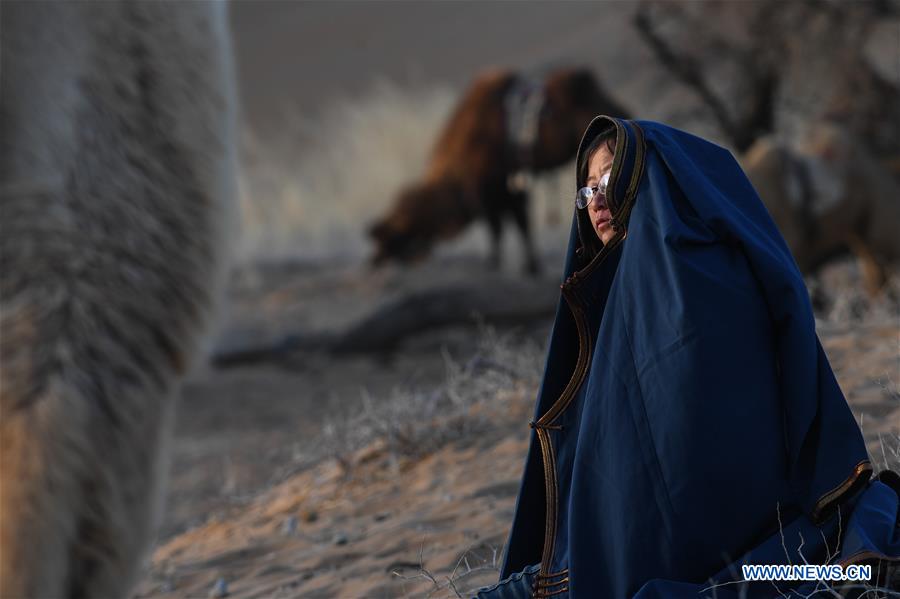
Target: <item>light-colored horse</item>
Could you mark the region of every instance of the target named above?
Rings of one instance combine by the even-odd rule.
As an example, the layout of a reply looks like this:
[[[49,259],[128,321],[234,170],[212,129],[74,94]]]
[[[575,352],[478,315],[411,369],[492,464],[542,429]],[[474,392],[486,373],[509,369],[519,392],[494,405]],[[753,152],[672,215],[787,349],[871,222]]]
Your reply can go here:
[[[224,243],[234,194],[235,160],[234,132],[235,92],[225,5],[212,2],[3,2],[0,6],[0,248],[2,259],[0,300],[0,597],[126,597],[139,574],[160,514],[166,450],[179,381],[196,357],[225,269]]]

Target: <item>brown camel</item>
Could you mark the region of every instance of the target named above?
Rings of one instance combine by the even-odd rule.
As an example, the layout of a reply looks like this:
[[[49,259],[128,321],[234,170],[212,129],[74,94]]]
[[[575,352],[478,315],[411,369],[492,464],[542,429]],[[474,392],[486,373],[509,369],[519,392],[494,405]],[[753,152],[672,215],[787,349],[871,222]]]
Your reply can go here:
[[[476,220],[484,218],[490,229],[492,245],[490,265],[499,266],[502,229],[504,218],[511,217],[523,239],[528,273],[539,272],[539,263],[531,237],[528,212],[528,191],[516,181],[521,172],[540,172],[560,166],[573,158],[581,136],[590,119],[601,113],[627,118],[626,111],[604,92],[590,71],[578,67],[553,71],[537,82],[510,70],[496,70],[480,74],[464,93],[435,144],[424,177],[401,191],[389,213],[368,231],[377,246],[371,262],[378,265],[391,260],[410,262],[424,258],[436,242],[454,237]]]

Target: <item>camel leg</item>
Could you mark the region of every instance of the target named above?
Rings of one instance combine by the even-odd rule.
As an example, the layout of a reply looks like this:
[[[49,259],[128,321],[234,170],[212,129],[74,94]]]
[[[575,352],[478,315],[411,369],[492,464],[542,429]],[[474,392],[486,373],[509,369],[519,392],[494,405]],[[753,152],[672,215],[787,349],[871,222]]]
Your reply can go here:
[[[490,253],[487,264],[489,269],[494,271],[499,270],[502,259],[502,218],[501,213],[496,205],[488,205],[485,210],[485,215],[489,229],[491,246]]]
[[[848,239],[848,244],[851,250],[857,258],[862,272],[864,285],[869,295],[874,297],[882,289],[887,279],[884,266],[871,250],[868,244],[855,234],[851,234]]]
[[[534,244],[531,232],[528,210],[528,206],[529,196],[526,190],[509,192],[508,208],[521,235],[526,260],[525,265],[525,271],[532,276],[536,275],[540,273],[541,267]]]

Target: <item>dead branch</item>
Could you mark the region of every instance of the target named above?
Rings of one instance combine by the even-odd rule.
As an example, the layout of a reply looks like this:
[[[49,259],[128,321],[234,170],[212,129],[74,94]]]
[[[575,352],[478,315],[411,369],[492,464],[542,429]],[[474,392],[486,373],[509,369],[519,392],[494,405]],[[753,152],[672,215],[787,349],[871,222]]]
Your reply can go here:
[[[475,322],[477,317],[489,323],[510,323],[529,322],[552,314],[559,297],[558,287],[545,281],[523,280],[502,281],[492,284],[457,285],[411,293],[377,308],[370,314],[341,332],[334,334],[289,334],[275,341],[223,349],[213,354],[211,362],[215,367],[224,368],[263,362],[278,362],[299,351],[322,351],[341,354],[378,352],[392,349],[405,339],[420,333],[448,326]]]
[[[521,322],[552,314],[559,296],[559,289],[545,283],[536,285],[528,281],[508,281],[502,284],[491,285],[459,286],[424,291],[404,297],[383,307],[343,333],[332,347],[332,351],[340,353],[370,352],[392,348],[402,339],[427,330],[457,324],[471,323],[477,314],[489,322]]]
[[[837,118],[847,122],[881,155],[896,156],[897,111],[883,108],[896,105],[898,93],[895,87],[878,76],[859,51],[879,20],[896,12],[896,2],[841,3],[818,0],[794,3],[766,0],[736,5],[710,3],[700,19],[682,4],[650,0],[644,0],[635,13],[632,24],[658,61],[679,81],[693,91],[735,149],[743,153],[758,137],[774,132],[779,110],[786,101],[782,96],[784,86],[795,85],[797,61],[805,60],[804,55],[815,55],[821,63],[828,55],[833,66],[825,81],[815,80],[806,83],[822,90],[817,97],[826,107],[801,111],[807,118]],[[712,85],[713,72],[725,63],[736,68],[737,91],[721,92]],[[739,10],[740,24],[710,29],[710,14],[718,9],[730,13]],[[667,22],[677,25],[674,34],[663,35]]]
[[[669,42],[665,40],[657,30],[651,15],[650,5],[643,2],[634,15],[634,24],[639,33],[654,53],[659,61],[666,67],[683,83],[693,90],[707,106],[723,131],[734,142],[739,137],[736,126],[724,103],[714,92],[704,77],[701,65],[691,57],[686,54],[677,52]]]

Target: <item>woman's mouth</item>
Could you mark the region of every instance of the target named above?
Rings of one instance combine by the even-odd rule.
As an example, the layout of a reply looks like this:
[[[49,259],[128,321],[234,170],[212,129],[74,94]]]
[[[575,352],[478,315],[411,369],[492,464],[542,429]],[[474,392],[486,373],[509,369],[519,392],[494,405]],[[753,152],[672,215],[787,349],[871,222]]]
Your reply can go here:
[[[608,225],[611,215],[608,211],[604,211],[604,214],[600,215],[595,220],[595,227],[600,228],[604,227],[604,226]]]

